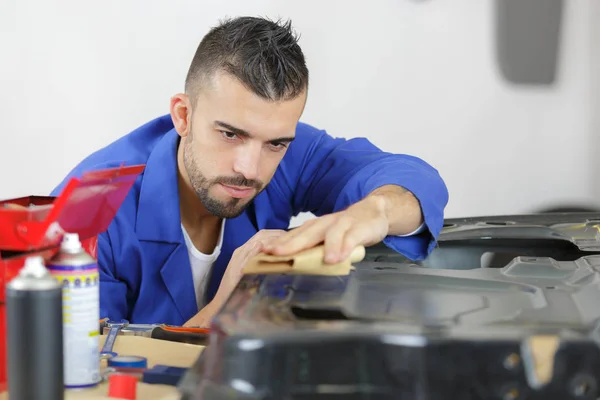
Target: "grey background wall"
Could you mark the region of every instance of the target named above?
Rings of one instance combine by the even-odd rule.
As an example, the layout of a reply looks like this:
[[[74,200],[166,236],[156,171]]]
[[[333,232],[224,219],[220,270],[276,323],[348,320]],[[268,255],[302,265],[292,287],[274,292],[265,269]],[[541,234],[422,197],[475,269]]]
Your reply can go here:
[[[11,0],[0,3],[0,198],[47,193],[83,157],[152,118],[167,113],[170,95],[182,90],[185,73],[200,38],[222,17],[247,14],[291,18],[300,34],[312,76],[309,99],[303,120],[340,137],[366,136],[385,150],[418,155],[438,168],[450,188],[449,217],[458,216],[526,212],[561,203],[600,205],[598,114],[600,107],[600,53],[595,47],[600,37],[600,3],[593,0],[565,1],[556,80],[554,86],[517,86],[503,80],[496,64],[494,29],[494,1],[486,0],[277,1],[273,0],[186,1],[176,0],[82,2],[74,0]]]

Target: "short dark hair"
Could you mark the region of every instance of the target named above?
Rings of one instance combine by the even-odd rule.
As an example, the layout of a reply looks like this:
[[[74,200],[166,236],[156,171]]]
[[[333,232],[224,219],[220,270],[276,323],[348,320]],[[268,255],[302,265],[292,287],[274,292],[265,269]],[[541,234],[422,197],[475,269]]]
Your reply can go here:
[[[210,30],[199,45],[190,66],[185,83],[185,91],[194,101],[204,80],[220,70],[224,71],[236,77],[249,89],[262,98],[275,101],[293,99],[302,93],[308,86],[308,71],[303,53],[298,43],[299,36],[292,30],[291,21],[284,22],[254,17],[240,17],[226,20]]]

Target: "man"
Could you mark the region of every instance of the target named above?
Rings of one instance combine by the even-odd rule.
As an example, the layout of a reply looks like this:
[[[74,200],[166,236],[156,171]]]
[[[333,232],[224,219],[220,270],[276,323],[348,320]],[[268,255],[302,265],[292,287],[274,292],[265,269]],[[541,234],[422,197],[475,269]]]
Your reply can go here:
[[[335,263],[346,258],[355,246],[382,242],[411,259],[423,259],[432,250],[443,223],[443,212],[448,200],[447,188],[435,169],[415,157],[384,153],[364,139],[335,139],[320,130],[299,122],[307,98],[308,72],[303,54],[289,23],[282,24],[263,19],[246,17],[226,21],[209,32],[199,45],[188,72],[184,93],[173,96],[170,103],[170,114],[156,119],[91,155],[81,162],[53,192],[56,196],[69,178],[90,170],[126,165],[145,164],[146,168],[134,185],[110,226],[98,239],[98,257],[101,274],[101,316],[114,320],[127,319],[133,323],[160,323],[206,326],[238,284],[246,260],[262,251],[285,256],[324,242],[327,263]],[[301,212],[313,212],[318,218],[286,233],[291,217]]]

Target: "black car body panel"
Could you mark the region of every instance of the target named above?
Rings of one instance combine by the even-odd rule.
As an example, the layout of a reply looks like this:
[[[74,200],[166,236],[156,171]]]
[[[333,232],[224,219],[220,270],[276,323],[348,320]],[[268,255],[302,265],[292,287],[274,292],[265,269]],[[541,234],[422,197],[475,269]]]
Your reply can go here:
[[[412,262],[382,246],[369,247],[366,260],[355,265],[357,269],[345,277],[268,275],[246,275],[213,322],[210,344],[179,386],[186,399],[413,399],[421,400],[454,399],[597,399],[600,392],[600,350],[598,346],[600,307],[600,215],[588,214],[540,215],[474,218],[449,220],[432,255],[424,262]]]
[[[600,213],[562,213],[558,214],[540,214],[451,219],[446,220],[436,248],[426,260],[416,263],[429,268],[448,269],[501,268],[517,256],[550,257],[558,261],[573,261],[585,255],[600,253]],[[382,262],[410,262],[406,258],[381,244],[368,248],[366,260]]]

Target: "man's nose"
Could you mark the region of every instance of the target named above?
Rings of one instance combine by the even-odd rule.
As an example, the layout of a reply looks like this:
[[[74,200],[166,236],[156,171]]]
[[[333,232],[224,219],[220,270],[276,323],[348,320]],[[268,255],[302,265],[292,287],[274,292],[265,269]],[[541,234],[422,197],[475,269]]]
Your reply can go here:
[[[262,149],[261,144],[249,144],[245,146],[240,146],[237,150],[236,159],[235,157],[233,168],[235,172],[243,175],[246,179],[255,180],[259,178],[259,167]]]

